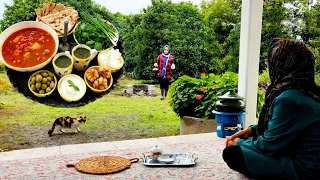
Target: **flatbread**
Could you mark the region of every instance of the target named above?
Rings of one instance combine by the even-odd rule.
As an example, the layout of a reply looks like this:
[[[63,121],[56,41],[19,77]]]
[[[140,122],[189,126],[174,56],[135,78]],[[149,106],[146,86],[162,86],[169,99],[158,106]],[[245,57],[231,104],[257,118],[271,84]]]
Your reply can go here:
[[[62,35],[64,30],[64,22],[65,20],[69,20],[68,28],[67,32],[69,33],[73,28],[77,22],[79,16],[77,11],[71,8],[69,8],[62,11],[57,12],[53,14],[48,15],[43,17],[39,17],[41,18],[39,19],[57,31],[58,35]]]
[[[51,13],[49,12],[53,12],[52,11],[57,5],[57,4],[50,2],[48,2],[45,6],[45,7],[35,10],[38,17],[46,16],[47,15]],[[61,6],[62,5],[64,8],[65,6],[61,4],[60,3],[60,8]]]
[[[64,29],[64,20],[69,20],[68,28],[67,32],[70,33],[79,19],[79,15],[77,11],[73,8],[71,7],[65,6],[62,4],[57,4],[50,2],[48,2],[44,7],[36,10],[37,17],[39,21],[44,23],[48,25],[54,29],[57,33],[59,37],[60,36],[63,35]]]

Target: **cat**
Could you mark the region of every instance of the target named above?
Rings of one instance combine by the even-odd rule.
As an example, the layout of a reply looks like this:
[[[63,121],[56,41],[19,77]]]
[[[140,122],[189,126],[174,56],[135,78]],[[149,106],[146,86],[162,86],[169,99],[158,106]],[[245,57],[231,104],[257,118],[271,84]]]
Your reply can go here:
[[[81,117],[79,118],[74,118],[67,116],[65,117],[60,117],[55,120],[52,126],[52,129],[48,131],[49,136],[53,136],[52,135],[54,131],[56,126],[58,126],[57,128],[63,133],[65,132],[61,129],[63,128],[67,128],[72,129],[76,131],[76,133],[80,132],[79,126],[84,124],[86,121],[86,117],[79,116]]]

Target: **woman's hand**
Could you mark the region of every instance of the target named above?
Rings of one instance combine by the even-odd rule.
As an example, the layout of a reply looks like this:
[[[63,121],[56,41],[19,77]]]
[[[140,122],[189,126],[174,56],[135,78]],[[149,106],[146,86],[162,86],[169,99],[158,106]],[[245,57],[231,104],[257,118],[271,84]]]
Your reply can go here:
[[[158,64],[156,63],[154,63],[154,67],[158,67]]]
[[[251,136],[252,132],[252,130],[249,126],[249,128],[247,128],[238,132],[231,136],[227,136],[226,139],[226,146],[228,146],[228,142],[236,138],[246,139]]]
[[[226,146],[236,146],[237,145],[237,141],[241,138],[234,138],[228,141],[227,142]],[[227,136],[227,138],[228,138],[228,137]]]
[[[247,128],[238,132],[231,136],[230,137],[231,139],[236,138],[246,139],[251,136],[252,132],[252,130],[249,126],[249,128]]]
[[[153,68],[153,72],[156,73],[158,72],[158,68]]]

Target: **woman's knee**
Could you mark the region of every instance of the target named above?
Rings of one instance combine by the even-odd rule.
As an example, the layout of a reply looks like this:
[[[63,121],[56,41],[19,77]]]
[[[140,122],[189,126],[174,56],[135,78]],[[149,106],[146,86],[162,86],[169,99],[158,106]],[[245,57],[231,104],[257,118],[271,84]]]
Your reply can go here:
[[[223,151],[222,156],[224,161],[227,163],[227,160],[228,162],[230,152],[228,151],[231,151],[227,148],[226,147]]]
[[[246,175],[250,175],[249,174],[248,170],[244,161],[244,159],[241,147],[239,146],[228,146],[230,147],[226,147],[223,151],[222,156],[227,165],[232,169]]]
[[[242,152],[241,147],[237,146],[228,146],[230,147],[226,147],[223,151],[223,154],[222,154],[224,161],[228,164],[231,160],[232,162],[235,158],[239,158],[237,156],[241,155],[242,157]]]

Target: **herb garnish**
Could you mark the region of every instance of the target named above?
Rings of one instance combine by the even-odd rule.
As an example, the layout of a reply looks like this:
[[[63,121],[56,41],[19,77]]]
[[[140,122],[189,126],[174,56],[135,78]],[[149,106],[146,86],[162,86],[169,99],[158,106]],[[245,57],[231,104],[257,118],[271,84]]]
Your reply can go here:
[[[76,28],[75,35],[75,36],[77,40],[80,44],[85,44],[91,48],[99,51],[110,47],[113,47],[113,44],[109,41],[107,36],[99,29],[98,30],[95,26],[84,20],[82,20],[80,25]]]
[[[97,19],[93,17],[88,13],[84,12],[82,12],[80,13],[87,22],[89,22],[94,25],[99,29],[104,32],[104,33],[115,46],[116,44],[116,43],[118,40],[118,34],[117,30],[112,27],[102,20],[98,18]]]
[[[69,86],[69,87],[73,87],[76,91],[80,91],[80,89],[72,82],[74,81],[68,80]]]
[[[80,13],[83,18],[83,19],[80,25],[76,29],[76,33],[75,31],[76,38],[80,43],[84,43],[90,47],[95,49],[99,51],[100,50],[104,49],[107,47],[115,46],[116,45],[119,38],[119,35],[117,29],[113,27],[108,24],[103,20],[99,18],[95,18],[93,17],[89,14],[85,12]],[[106,39],[110,39],[107,42]]]

